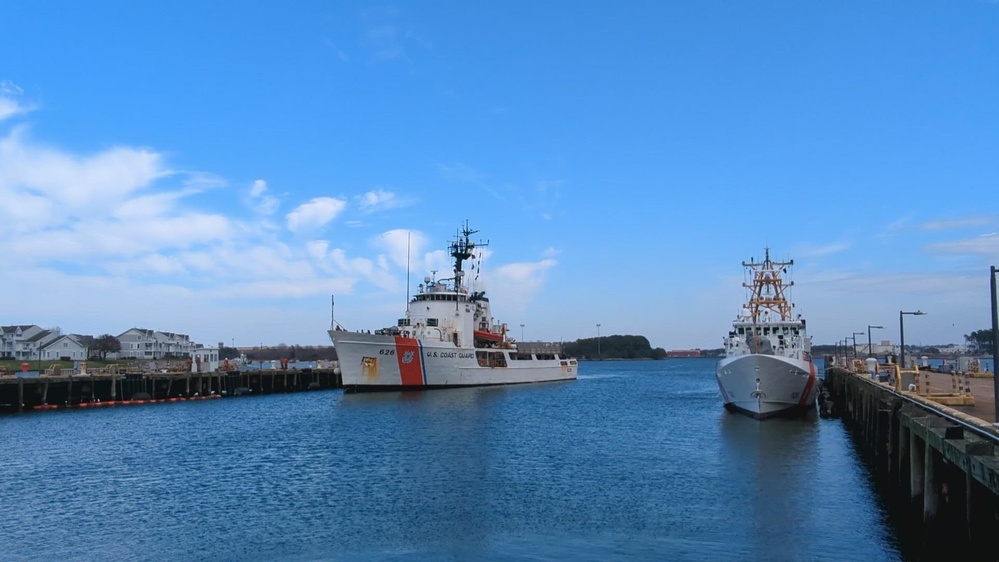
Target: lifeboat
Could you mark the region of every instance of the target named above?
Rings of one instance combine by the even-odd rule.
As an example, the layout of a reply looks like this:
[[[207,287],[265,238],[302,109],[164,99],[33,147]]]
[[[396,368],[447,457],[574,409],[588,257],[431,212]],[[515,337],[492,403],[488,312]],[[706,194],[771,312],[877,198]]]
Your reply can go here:
[[[503,334],[482,330],[474,330],[474,338],[478,340],[483,340],[491,342],[501,342],[503,338]]]

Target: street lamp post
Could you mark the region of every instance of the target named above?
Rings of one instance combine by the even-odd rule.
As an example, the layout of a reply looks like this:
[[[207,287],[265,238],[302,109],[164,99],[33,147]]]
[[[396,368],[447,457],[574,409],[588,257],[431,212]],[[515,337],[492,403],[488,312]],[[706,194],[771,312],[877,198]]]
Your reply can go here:
[[[524,330],[525,324],[523,323],[520,324],[521,330],[521,342],[525,341],[524,340]]]
[[[598,356],[598,361],[601,357],[600,344],[600,330],[601,324],[597,322],[596,326],[597,330],[597,334]]]
[[[883,326],[877,326],[867,325],[868,343],[869,344],[868,351],[868,358],[874,356],[873,351],[871,333],[871,329],[883,329]]]
[[[862,335],[865,333],[861,332],[853,332],[852,335],[852,341],[853,347],[852,345],[853,356],[856,360],[857,357],[856,342],[856,336],[858,335]]]
[[[992,330],[992,356],[993,358],[992,367],[994,386],[994,397],[999,397],[999,370],[999,320],[997,320],[997,309],[996,266],[990,266],[990,282]],[[996,422],[999,422],[999,398],[995,402]]]
[[[905,355],[904,332],[904,326],[903,319],[904,315],[925,315],[926,313],[919,310],[913,312],[899,311],[900,335],[900,350],[899,361],[900,369],[905,369]]]

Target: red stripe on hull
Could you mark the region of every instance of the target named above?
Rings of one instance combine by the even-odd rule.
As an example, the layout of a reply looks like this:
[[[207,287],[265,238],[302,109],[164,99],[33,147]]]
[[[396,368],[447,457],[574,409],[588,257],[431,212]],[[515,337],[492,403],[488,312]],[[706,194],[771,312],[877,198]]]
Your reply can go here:
[[[816,368],[813,363],[809,363],[810,367],[810,371],[807,384],[799,402],[799,406],[807,406],[806,402],[817,380]]]
[[[396,352],[402,386],[423,386],[424,382],[422,362],[418,341],[413,338],[407,338],[395,336]]]

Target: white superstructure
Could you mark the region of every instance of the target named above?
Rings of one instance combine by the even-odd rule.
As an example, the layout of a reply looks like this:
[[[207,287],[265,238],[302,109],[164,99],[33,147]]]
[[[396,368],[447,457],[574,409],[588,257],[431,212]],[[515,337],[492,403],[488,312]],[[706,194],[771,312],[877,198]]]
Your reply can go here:
[[[426,278],[408,304],[406,314],[395,326],[370,332],[347,331],[334,321],[329,333],[338,356],[344,388],[349,392],[375,390],[401,390],[528,383],[577,379],[577,360],[564,357],[559,352],[533,353],[518,350],[515,341],[508,337],[506,325],[496,323],[492,316],[489,300],[483,291],[470,291],[463,267],[464,262],[478,259],[473,250],[477,247],[469,238],[474,232],[466,225],[449,247],[454,263],[453,277],[442,279]]]
[[[752,281],[743,284],[749,291],[748,302],[733,324],[733,328],[724,339],[725,357],[719,361],[716,370],[716,377],[726,408],[760,419],[774,416],[797,414],[814,408],[817,386],[816,368],[811,359],[811,339],[807,336],[805,321],[800,314],[793,316],[794,305],[785,297],[785,290],[793,286],[793,282],[784,285],[782,274],[789,274],[794,261],[781,262],[771,261],[767,247],[763,262],[742,262]]]

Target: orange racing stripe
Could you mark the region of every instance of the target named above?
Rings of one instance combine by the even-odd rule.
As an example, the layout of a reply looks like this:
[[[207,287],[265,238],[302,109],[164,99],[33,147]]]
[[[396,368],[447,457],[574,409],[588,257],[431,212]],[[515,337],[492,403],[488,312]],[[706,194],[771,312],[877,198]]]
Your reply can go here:
[[[402,385],[409,386],[423,386],[425,383],[424,371],[420,349],[419,341],[413,338],[407,338],[395,336],[396,348],[396,354],[398,362]]]

